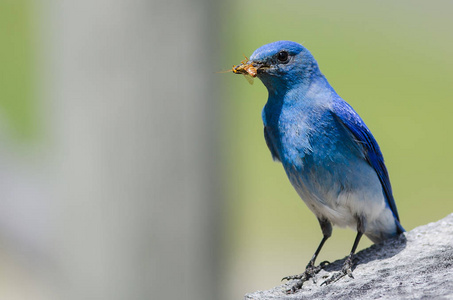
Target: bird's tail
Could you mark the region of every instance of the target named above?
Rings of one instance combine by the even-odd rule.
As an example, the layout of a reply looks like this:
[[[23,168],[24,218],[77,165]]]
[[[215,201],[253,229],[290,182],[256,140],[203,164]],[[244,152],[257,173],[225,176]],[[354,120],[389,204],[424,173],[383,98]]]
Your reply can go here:
[[[406,231],[402,226],[399,221],[400,220],[395,219],[395,221],[397,228],[397,233],[400,234]]]

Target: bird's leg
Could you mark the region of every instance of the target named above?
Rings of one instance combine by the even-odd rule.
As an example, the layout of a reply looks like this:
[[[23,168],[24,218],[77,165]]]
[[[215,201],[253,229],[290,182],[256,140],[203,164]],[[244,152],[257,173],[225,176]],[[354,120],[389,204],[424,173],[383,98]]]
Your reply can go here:
[[[357,229],[358,231],[352,248],[351,252],[345,261],[341,271],[334,274],[328,279],[321,284],[322,285],[327,285],[329,284],[337,281],[343,277],[347,275],[352,278],[354,278],[352,274],[352,268],[354,264],[353,261],[354,255],[360,240],[365,230],[365,223],[363,219],[364,218],[358,218],[358,222]]]
[[[319,266],[315,266],[315,262],[317,257],[321,250],[325,242],[331,235],[332,231],[332,227],[330,221],[318,219],[323,233],[323,238],[320,243],[317,249],[309,262],[306,267],[305,271],[298,275],[286,276],[281,280],[292,280],[297,279],[298,281],[295,285],[290,288],[292,289],[287,290],[287,293],[293,293],[302,288],[303,283],[313,277],[313,280],[316,284],[315,276],[324,266],[328,264],[328,261],[323,261]]]

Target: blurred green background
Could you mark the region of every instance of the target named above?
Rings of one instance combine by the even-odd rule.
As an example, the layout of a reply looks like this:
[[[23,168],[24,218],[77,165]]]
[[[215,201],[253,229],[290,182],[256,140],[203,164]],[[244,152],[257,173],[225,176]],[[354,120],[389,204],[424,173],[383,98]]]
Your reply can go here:
[[[213,29],[223,45],[223,51],[216,59],[216,70],[228,69],[262,45],[278,40],[292,40],[303,44],[314,54],[322,71],[339,94],[352,105],[365,121],[380,144],[389,172],[402,224],[407,230],[442,218],[453,211],[452,137],[453,35],[452,1],[280,1],[260,0],[238,1],[221,1],[214,13],[216,21]],[[226,299],[239,299],[244,293],[277,285],[282,277],[302,272],[322,237],[318,222],[292,188],[281,166],[273,162],[264,141],[261,117],[261,110],[267,99],[267,91],[258,79],[251,87],[243,77],[220,73],[217,77],[221,84],[218,96],[222,97],[221,112],[223,126],[221,150],[226,181],[225,214],[222,287]],[[40,132],[39,103],[36,93],[39,73],[36,57],[36,32],[33,27],[32,2],[24,0],[0,1],[0,114],[5,130],[1,133],[12,137],[13,141],[35,141]],[[333,235],[324,248],[318,260],[333,260],[344,257],[350,251],[355,235],[351,230],[334,229]],[[368,247],[371,243],[363,238],[359,248]]]
[[[306,46],[316,58],[322,71],[339,95],[349,102],[365,121],[379,143],[388,168],[401,221],[406,230],[440,219],[453,211],[452,135],[453,89],[453,20],[450,16],[453,6],[453,2],[393,1],[251,1],[236,1],[229,13],[237,17],[224,34],[229,42],[224,65],[240,63],[243,54],[249,56],[259,46],[278,40],[294,40]],[[261,110],[267,99],[267,91],[258,79],[252,87],[241,76],[230,76],[225,93],[226,109],[225,116],[227,141],[225,145],[229,179],[228,198],[230,226],[227,230],[236,283],[245,291],[268,288],[277,284],[281,277],[302,272],[322,237],[317,220],[300,199],[288,181],[281,165],[273,162],[264,140],[261,117]],[[327,242],[320,255],[320,261],[342,258],[350,251],[355,235],[353,231],[334,228],[333,237]],[[371,243],[365,237],[360,244],[360,248],[368,247]]]
[[[0,3],[0,64],[1,68],[0,75],[0,103],[2,120],[0,123],[5,126],[10,130],[8,134],[16,139],[25,140],[35,137],[39,130],[37,111],[37,99],[35,82],[36,52],[37,50],[34,43],[36,38],[33,23],[34,22],[32,2],[27,0],[8,1],[2,0]]]

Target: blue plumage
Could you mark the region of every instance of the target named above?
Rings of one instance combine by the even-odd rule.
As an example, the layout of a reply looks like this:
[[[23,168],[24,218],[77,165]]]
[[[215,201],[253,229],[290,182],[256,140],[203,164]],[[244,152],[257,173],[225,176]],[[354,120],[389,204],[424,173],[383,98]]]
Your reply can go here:
[[[265,139],[273,158],[281,162],[290,181],[298,193],[319,220],[324,237],[305,272],[300,275],[287,277],[287,279],[300,279],[302,283],[295,287],[293,291],[301,287],[303,282],[314,275],[318,269],[313,264],[325,241],[331,234],[331,224],[352,227],[358,231],[357,237],[350,255],[341,274],[328,280],[328,284],[351,272],[352,257],[363,233],[374,242],[379,242],[404,231],[400,223],[387,170],[379,146],[368,128],[356,112],[335,92],[319,69],[317,62],[308,50],[295,42],[279,41],[261,47],[253,53],[246,65],[255,67],[257,75],[268,89],[269,95],[268,100],[262,112]]]
[[[405,231],[399,222],[399,217],[392,191],[389,176],[385,165],[383,156],[377,143],[370,131],[362,120],[349,104],[343,101],[342,103],[335,108],[335,117],[337,117],[340,123],[346,127],[352,134],[356,140],[357,143],[362,146],[362,150],[367,161],[374,169],[378,176],[383,189],[386,202],[394,215],[398,233],[401,233]]]

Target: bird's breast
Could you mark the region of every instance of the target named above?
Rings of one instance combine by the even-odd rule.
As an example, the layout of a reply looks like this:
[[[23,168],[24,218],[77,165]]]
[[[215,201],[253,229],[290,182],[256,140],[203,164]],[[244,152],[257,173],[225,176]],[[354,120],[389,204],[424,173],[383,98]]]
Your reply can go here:
[[[322,107],[317,109],[311,108],[299,108],[292,106],[287,107],[283,106],[277,115],[275,112],[267,113],[263,113],[263,118],[269,138],[268,142],[278,154],[283,165],[286,167],[301,169],[311,162],[320,164],[337,159],[339,148],[338,144],[340,133],[331,115],[328,110]]]

